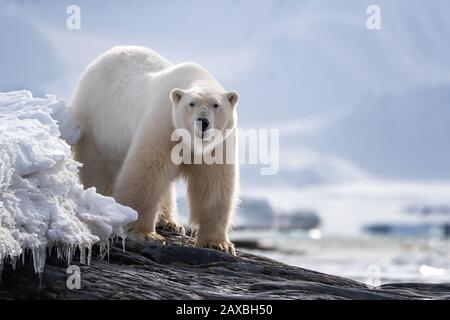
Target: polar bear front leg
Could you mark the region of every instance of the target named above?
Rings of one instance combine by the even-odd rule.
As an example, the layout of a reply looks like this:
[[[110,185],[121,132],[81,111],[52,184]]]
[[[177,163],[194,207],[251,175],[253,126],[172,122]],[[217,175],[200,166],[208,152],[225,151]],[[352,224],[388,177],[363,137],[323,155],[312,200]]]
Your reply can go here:
[[[226,252],[230,254],[235,255],[234,245],[228,240],[228,229],[235,205],[237,178],[237,169],[235,165],[223,164],[215,164],[211,165],[204,164],[200,165],[191,165],[188,170],[187,178],[188,182],[188,193],[191,210],[191,221],[199,227],[197,235],[197,239],[196,246],[210,248]]]
[[[141,148],[132,148],[125,160],[117,179],[113,193],[116,200],[121,204],[129,206],[138,212],[138,220],[128,225],[130,231],[128,235],[132,240],[143,241],[147,241],[165,243],[165,239],[161,236],[157,234],[155,229],[160,203],[164,194],[168,191],[173,180],[174,170],[173,166],[170,161],[159,161],[162,159],[155,159],[155,152],[151,153],[146,152]]]
[[[171,183],[170,187],[168,189],[164,194],[162,200],[160,204],[160,213],[158,219],[157,226],[172,232],[179,233],[184,235],[185,231],[184,227],[176,221],[176,196],[175,183]]]

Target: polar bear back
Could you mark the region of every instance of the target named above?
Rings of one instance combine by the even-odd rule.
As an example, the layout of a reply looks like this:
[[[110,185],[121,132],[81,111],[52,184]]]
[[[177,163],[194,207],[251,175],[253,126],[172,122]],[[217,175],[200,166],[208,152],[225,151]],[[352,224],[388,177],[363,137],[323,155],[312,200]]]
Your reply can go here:
[[[75,116],[80,124],[82,133],[85,132],[94,138],[98,144],[104,147],[102,151],[113,153],[117,153],[118,157],[123,158],[129,148],[133,135],[148,107],[147,98],[151,93],[147,84],[151,79],[149,74],[162,71],[174,65],[155,52],[147,48],[135,46],[121,46],[113,48],[100,56],[91,63],[82,76],[73,100],[72,106]]]

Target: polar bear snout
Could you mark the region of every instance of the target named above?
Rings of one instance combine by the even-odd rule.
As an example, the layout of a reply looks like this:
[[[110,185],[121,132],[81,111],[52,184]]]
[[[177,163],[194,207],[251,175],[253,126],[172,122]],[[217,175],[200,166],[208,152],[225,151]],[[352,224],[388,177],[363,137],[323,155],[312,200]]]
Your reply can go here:
[[[207,131],[211,126],[211,124],[208,118],[202,117],[200,117],[196,119],[196,124],[199,130],[201,130],[203,133]]]

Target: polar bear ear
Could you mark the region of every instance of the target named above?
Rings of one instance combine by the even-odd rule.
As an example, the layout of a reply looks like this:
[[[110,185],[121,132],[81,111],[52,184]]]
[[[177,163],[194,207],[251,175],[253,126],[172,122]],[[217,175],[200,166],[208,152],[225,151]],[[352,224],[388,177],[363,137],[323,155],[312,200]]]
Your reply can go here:
[[[172,90],[170,94],[170,98],[173,104],[177,104],[182,98],[185,93],[182,89],[176,88]]]
[[[239,94],[237,92],[233,91],[230,91],[226,93],[226,95],[229,101],[233,108],[234,107],[236,106],[239,99]]]

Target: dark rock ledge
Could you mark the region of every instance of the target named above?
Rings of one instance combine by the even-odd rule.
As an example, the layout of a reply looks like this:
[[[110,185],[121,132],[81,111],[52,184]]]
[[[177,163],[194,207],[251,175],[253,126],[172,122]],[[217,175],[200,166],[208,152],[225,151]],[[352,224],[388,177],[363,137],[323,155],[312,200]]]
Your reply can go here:
[[[81,289],[68,290],[66,286],[67,275],[66,273],[67,263],[58,259],[53,255],[47,258],[47,263],[40,282],[39,278],[34,272],[32,264],[29,260],[24,266],[19,265],[14,272],[11,267],[5,266],[0,287],[0,299],[450,299],[450,284],[396,284],[384,285],[377,289],[371,289],[359,282],[286,265],[276,261],[238,251],[238,256],[234,257],[212,250],[193,247],[193,238],[162,232],[170,242],[167,246],[143,245],[127,241],[125,253],[121,243],[113,244],[110,253],[110,261],[100,261],[93,256],[90,266],[79,264],[81,271]]]

